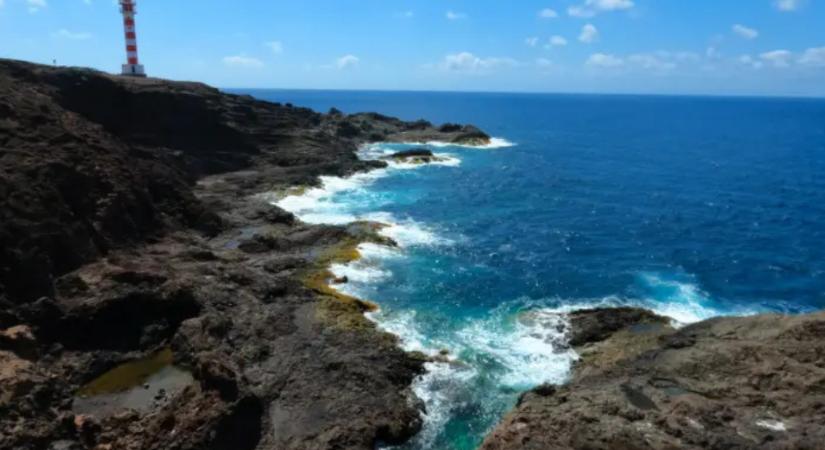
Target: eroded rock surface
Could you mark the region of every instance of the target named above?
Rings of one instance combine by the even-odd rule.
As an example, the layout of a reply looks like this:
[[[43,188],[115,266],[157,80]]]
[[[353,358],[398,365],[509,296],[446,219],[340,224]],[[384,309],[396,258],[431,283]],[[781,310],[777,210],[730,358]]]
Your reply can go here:
[[[487,438],[482,446],[484,450],[533,449],[821,449],[825,440],[825,360],[825,313],[796,316],[768,315],[750,317],[713,319],[677,330],[670,328],[664,320],[640,309],[578,311],[571,316],[574,340],[582,357],[569,383],[558,387],[543,387],[525,394],[517,406]]]
[[[372,449],[377,442],[402,442],[420,428],[420,406],[409,387],[425,361],[398,349],[395,337],[379,331],[362,315],[372,304],[339,294],[327,286],[329,263],[357,258],[356,245],[365,240],[392,244],[375,233],[381,225],[309,226],[269,203],[264,193],[317,184],[319,175],[345,175],[386,165],[357,159],[357,145],[374,141],[404,141],[411,135],[452,142],[484,141],[484,134],[470,126],[439,130],[425,122],[405,122],[376,114],[329,114],[227,94],[201,84],[115,77],[89,70],[56,68],[0,59],[0,449],[48,449]],[[78,391],[89,382],[125,362],[137,360],[171,346],[175,365],[194,378],[136,409],[95,411],[94,402],[73,410]]]

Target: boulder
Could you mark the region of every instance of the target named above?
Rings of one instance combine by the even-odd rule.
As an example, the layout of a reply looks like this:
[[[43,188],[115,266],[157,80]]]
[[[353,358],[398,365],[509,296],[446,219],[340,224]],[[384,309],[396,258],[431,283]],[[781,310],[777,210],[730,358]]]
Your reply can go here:
[[[26,325],[17,325],[4,330],[0,330],[0,350],[8,350],[25,359],[33,360],[37,358],[38,354],[38,344],[30,327]]]
[[[388,159],[406,163],[419,164],[425,164],[444,160],[444,158],[434,155],[431,150],[424,148],[416,148],[397,152],[389,156]]]

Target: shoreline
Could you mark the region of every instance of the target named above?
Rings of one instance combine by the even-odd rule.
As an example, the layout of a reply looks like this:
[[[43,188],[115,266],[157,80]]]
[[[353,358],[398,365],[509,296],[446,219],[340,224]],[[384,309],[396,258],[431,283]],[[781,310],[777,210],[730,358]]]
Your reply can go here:
[[[399,348],[399,338],[381,329],[368,317],[372,304],[336,292],[326,284],[332,265],[358,260],[360,242],[387,243],[373,224],[313,225],[269,204],[261,193],[299,185],[319,187],[323,177],[356,176],[388,165],[358,159],[358,145],[378,141],[478,142],[483,132],[471,126],[402,121],[378,114],[327,114],[223,93],[202,84],[116,77],[89,70],[56,68],[0,59],[0,89],[8,118],[0,122],[9,149],[0,160],[0,187],[3,191],[0,230],[0,447],[38,450],[42,448],[171,450],[237,450],[346,448],[363,449],[406,442],[421,430],[421,403],[412,403],[414,382],[431,359]],[[718,318],[675,329],[650,312],[630,308],[571,312],[567,335],[581,358],[567,384],[530,389],[486,438],[483,449],[609,448],[616,441],[632,448],[738,448],[769,447],[816,448],[824,439],[825,313]],[[130,106],[125,113],[111,104],[111,99]]]
[[[22,211],[33,226],[18,226],[24,218],[13,215],[0,223],[4,241],[0,291],[0,360],[9,371],[0,375],[0,390],[11,394],[0,401],[0,447],[35,449],[56,442],[79,448],[152,448],[161,441],[166,449],[210,448],[247,450],[269,448],[372,448],[377,442],[401,443],[421,427],[417,405],[410,403],[410,384],[424,362],[396,347],[396,337],[379,330],[362,314],[370,305],[306,287],[304,281],[322,279],[329,261],[352,259],[354,242],[371,234],[357,226],[306,225],[256,195],[282,187],[318,184],[319,175],[343,176],[386,165],[360,161],[355,154],[359,143],[378,141],[402,133],[457,142],[481,136],[475,127],[453,125],[443,132],[426,122],[405,122],[377,114],[321,114],[305,109],[226,94],[201,84],[116,77],[89,70],[56,68],[0,59],[0,90],[13,107],[13,121],[0,123],[14,135],[15,152],[6,154],[3,163],[15,168],[0,179],[12,199],[34,196],[30,201],[3,206],[3,213]],[[140,364],[121,368],[123,363],[149,358],[167,347],[174,353],[173,365],[187,374],[145,380],[154,395],[140,411],[105,413],[109,401],[122,401],[123,397],[91,398],[83,412],[73,409],[76,393],[98,377],[144,369]],[[14,252],[22,242],[45,256],[27,263]],[[129,99],[128,115],[110,113],[107,98]],[[162,395],[153,383],[176,383]],[[33,179],[7,174],[52,173]],[[67,257],[60,267],[47,263]],[[50,239],[61,246],[37,245]],[[49,153],[38,150],[51,141]]]
[[[418,399],[424,401],[426,414],[422,411],[424,429],[410,440],[415,443],[414,448],[430,448],[445,424],[451,417],[452,399],[432,389],[445,383],[462,384],[479,375],[476,368],[462,361],[461,356],[446,348],[429,347],[409,335],[413,330],[401,330],[393,327],[393,322],[380,319],[382,305],[379,299],[376,309],[364,312],[368,319],[375,323],[378,328],[397,337],[401,348],[405,351],[421,354],[424,362],[424,373],[416,377],[412,387]],[[302,218],[309,215],[316,224],[318,217],[324,216],[316,210],[330,209],[344,217],[350,217],[357,222],[372,219],[377,215],[385,214],[376,209],[357,213],[345,210],[337,211],[338,202],[330,200],[338,194],[363,189],[367,190],[375,179],[392,176],[392,170],[427,169],[427,166],[457,166],[460,164],[421,163],[409,165],[397,162],[387,168],[373,169],[381,175],[355,174],[343,179],[324,179],[329,185],[313,187],[317,192],[301,189],[292,195],[292,200],[284,197],[279,200],[272,199],[271,203],[282,207]],[[404,248],[429,247],[439,247],[450,243],[417,242],[413,241],[401,246],[394,243],[379,243],[391,256],[379,251],[369,268],[357,267],[363,255],[348,260],[336,271],[333,263],[327,280],[331,282],[327,287],[348,296],[365,297],[346,288],[350,284],[333,284],[333,279],[348,276],[350,283],[354,272],[371,272],[360,282],[368,284],[380,283],[383,278],[392,275],[380,273],[386,270],[380,266],[380,262],[388,258],[402,257]],[[405,146],[414,147],[424,145],[441,149],[454,146],[446,143],[437,145],[405,142],[389,142],[384,144],[403,147],[380,149],[382,143],[372,143],[364,147],[376,147],[372,153],[363,147],[359,152],[359,156],[379,160],[392,152],[403,151]],[[557,325],[555,319],[541,319],[538,326],[544,334]],[[464,149],[485,150],[490,146],[464,145]],[[448,153],[434,153],[436,157],[458,158]],[[309,201],[310,207],[300,208],[302,196]],[[398,224],[383,223],[381,232]],[[506,146],[517,145],[503,139],[497,139],[498,143],[507,142]],[[537,382],[519,390],[524,392],[530,387],[541,384]],[[554,339],[546,344],[555,348],[557,344]],[[335,217],[330,223],[346,223]],[[531,311],[524,312],[537,315],[543,311]],[[392,239],[392,234],[384,234],[387,238]],[[555,350],[548,348],[547,352],[552,354]],[[548,320],[553,320],[553,324],[544,323]],[[429,240],[445,240],[434,237]],[[370,247],[376,243],[367,243]],[[569,356],[571,361],[576,358]]]
[[[792,316],[773,316],[769,313],[756,311],[733,311],[723,315],[700,300],[705,294],[692,285],[657,277],[656,274],[645,273],[639,276],[652,285],[677,283],[680,291],[687,290],[688,304],[681,310],[674,304],[652,305],[650,307],[629,305],[617,298],[614,305],[606,298],[601,301],[550,309],[546,306],[523,311],[528,315],[549,313],[568,324],[561,347],[575,353],[566,380],[558,384],[540,384],[533,388],[523,390],[515,406],[503,415],[485,435],[481,449],[520,449],[525,441],[543,442],[543,446],[529,448],[583,448],[576,441],[575,433],[565,437],[567,443],[556,447],[540,438],[550,432],[536,418],[550,418],[559,405],[547,406],[557,392],[569,392],[595,372],[616,370],[624,364],[636,364],[640,367],[646,367],[643,362],[636,362],[635,358],[643,359],[667,351],[668,341],[690,330],[701,329],[716,323],[723,325],[759,321],[763,323],[766,317],[780,317],[805,324],[815,319],[817,313]],[[420,391],[427,388],[426,378],[434,376],[436,371],[445,371],[429,365],[440,364],[447,371],[460,359],[451,352],[447,356],[439,355],[438,349],[413,348],[408,345],[403,347],[407,351],[424,351],[428,356],[424,374],[417,377],[413,387],[418,397],[431,400],[429,392]],[[751,422],[750,426],[771,434],[766,439],[782,438],[786,425],[775,413],[769,412]],[[607,401],[631,401],[631,407],[643,410],[648,407],[634,404],[636,393],[628,394],[621,389]],[[392,333],[404,341],[404,334],[392,329],[375,316],[377,310],[364,313],[383,330]],[[711,345],[724,349],[735,347],[738,343],[716,341],[716,336],[710,336]],[[418,434],[412,440],[424,439],[422,448],[429,448],[427,442],[435,437]],[[579,414],[589,412],[585,405],[580,405],[569,414]],[[692,441],[668,440],[671,444],[690,446]],[[602,330],[611,320],[619,321],[616,327]],[[587,432],[593,437],[605,432],[600,429]],[[606,310],[619,318],[608,319],[603,315]],[[742,367],[742,375],[754,368]],[[524,431],[522,423],[534,423]],[[649,364],[649,370],[658,370],[655,365]],[[599,337],[581,338],[589,334]],[[434,408],[427,407],[427,411],[432,413]],[[759,345],[771,346],[766,341]],[[381,283],[380,277],[372,283]],[[535,408],[542,412],[536,416]],[[689,358],[680,354],[677,358]],[[618,381],[607,379],[612,384]],[[444,423],[435,423],[437,428]],[[358,263],[355,259],[348,264]]]
[[[417,376],[411,385],[413,397],[411,403],[423,403],[424,407],[420,411],[422,419],[422,430],[411,437],[410,442],[419,439],[433,440],[436,436],[428,436],[428,425],[440,426],[442,424],[428,422],[428,418],[438,410],[427,390],[428,378],[436,376],[436,372],[453,371],[452,366],[459,361],[455,356],[442,354],[442,349],[426,349],[409,343],[403,334],[396,333],[375,316],[382,310],[380,301],[367,300],[352,292],[347,292],[346,286],[353,281],[353,273],[360,270],[353,265],[364,261],[364,244],[381,248],[374,253],[392,252],[394,257],[403,257],[402,252],[409,246],[421,245],[421,242],[407,242],[403,246],[394,239],[392,233],[382,233],[389,229],[404,226],[397,223],[389,223],[372,220],[382,212],[375,211],[364,217],[353,216],[353,222],[345,222],[344,225],[363,224],[369,226],[377,234],[385,238],[384,243],[367,240],[356,243],[352,248],[352,254],[330,261],[323,275],[324,288],[346,298],[353,298],[369,303],[371,308],[363,310],[363,315],[381,331],[393,335],[398,341],[398,347],[409,354],[418,354],[423,363],[422,373]],[[355,174],[335,180],[322,178],[322,185],[306,189],[299,187],[296,193],[286,195],[278,199],[271,199],[270,204],[284,208],[301,218],[303,210],[297,207],[302,197],[313,197],[312,188],[331,197],[340,192],[366,184],[357,182],[347,188],[331,189],[323,185],[324,181],[342,186],[360,175],[365,179],[372,180],[386,176],[392,176],[390,170],[411,170],[424,169],[429,166],[443,166],[454,167],[461,164],[461,160],[449,153],[433,153],[434,157],[439,159],[429,162],[408,162],[401,160],[391,162],[388,167],[373,169],[365,173]],[[389,150],[384,154],[385,158],[381,158],[374,152],[370,154],[369,149],[379,150],[382,145],[390,144],[413,147],[424,146],[443,148],[452,146],[473,149],[499,148],[502,142],[507,146],[516,145],[502,139],[497,139],[498,143],[485,146],[427,142],[377,142],[360,145],[358,152],[359,156],[373,157],[372,161],[386,161]],[[325,223],[332,224],[343,224],[338,219]],[[375,258],[382,260],[391,256],[379,255]],[[370,172],[380,172],[380,176],[370,176]],[[335,283],[335,279],[345,279],[345,283]],[[376,267],[377,272],[384,270]]]

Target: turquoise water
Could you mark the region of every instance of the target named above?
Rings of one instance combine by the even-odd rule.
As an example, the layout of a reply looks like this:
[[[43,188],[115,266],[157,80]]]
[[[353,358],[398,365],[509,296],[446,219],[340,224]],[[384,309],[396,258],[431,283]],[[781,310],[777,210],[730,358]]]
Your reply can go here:
[[[406,449],[472,449],[524,390],[544,382],[563,382],[576,355],[565,346],[565,310],[593,306],[637,305],[653,309],[683,324],[719,315],[777,311],[796,313],[825,307],[825,101],[782,99],[291,91],[246,91],[261,98],[304,105],[323,111],[334,105],[346,112],[375,111],[408,119],[475,123],[498,138],[495,148],[431,147],[447,161],[424,167],[398,165],[347,179],[325,178],[324,187],[279,202],[308,222],[337,223],[366,218],[392,224],[385,232],[401,244],[398,250],[364,244],[362,261],[332,269],[352,280],[343,290],[379,302],[382,310],[373,317],[381,326],[401,336],[405,347],[434,354],[446,349],[446,362],[429,365],[430,372],[416,383],[415,390],[427,406],[425,429]],[[361,151],[364,158],[376,158],[407,146],[375,145]]]

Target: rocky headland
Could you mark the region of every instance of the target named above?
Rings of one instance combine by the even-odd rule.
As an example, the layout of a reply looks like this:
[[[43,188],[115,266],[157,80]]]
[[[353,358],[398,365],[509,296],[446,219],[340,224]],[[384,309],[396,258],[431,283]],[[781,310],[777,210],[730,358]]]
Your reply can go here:
[[[385,166],[387,161],[362,161],[356,155],[359,145],[372,142],[488,144],[490,138],[474,126],[403,121],[377,114],[316,113],[308,109],[224,93],[202,84],[116,77],[85,69],[56,68],[0,59],[0,449],[46,450],[140,450],[365,449],[404,441],[420,430],[422,406],[410,386],[428,358],[399,350],[396,338],[377,329],[363,314],[376,305],[336,292],[329,264],[357,259],[359,242],[393,243],[378,233],[382,224],[361,222],[343,226],[307,225],[270,203],[272,193],[319,185],[319,175],[343,176]],[[715,319],[678,329],[651,312],[630,308],[573,312],[568,315],[567,339],[581,356],[565,386],[542,386],[527,393],[484,441],[483,449],[670,449],[823,448],[825,415],[825,313],[796,316],[770,315]],[[424,164],[438,157],[422,148],[387,156],[389,161]]]

